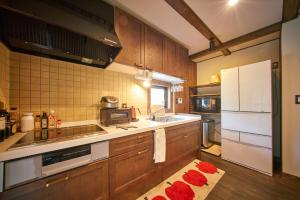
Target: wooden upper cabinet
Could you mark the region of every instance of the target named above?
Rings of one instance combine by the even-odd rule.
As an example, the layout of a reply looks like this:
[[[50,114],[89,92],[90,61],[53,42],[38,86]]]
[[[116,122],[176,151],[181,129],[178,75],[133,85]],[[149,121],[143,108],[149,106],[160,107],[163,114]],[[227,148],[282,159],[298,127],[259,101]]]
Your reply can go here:
[[[172,40],[150,27],[146,25],[137,19],[131,16],[118,8],[115,8],[115,26],[116,32],[118,36],[122,46],[122,50],[116,58],[115,61],[122,64],[133,66],[140,68],[144,68],[170,75],[186,79],[187,74],[188,56],[188,50]]]
[[[187,75],[188,61],[188,50],[183,47],[179,45],[177,45],[176,48],[176,57],[175,59],[177,60],[176,65],[176,76],[181,78],[183,79],[187,79]]]
[[[115,60],[116,62],[128,65],[144,67],[144,24],[137,19],[129,15],[121,10],[117,8],[115,10],[116,19],[115,26],[116,32],[119,38],[120,42],[122,46],[122,49],[119,54],[116,58]]]
[[[163,35],[151,28],[147,26],[145,26],[145,67],[148,69],[159,72],[163,72]]]
[[[163,72],[170,75],[176,76],[176,48],[177,44],[168,38],[165,37],[164,40],[163,63]]]

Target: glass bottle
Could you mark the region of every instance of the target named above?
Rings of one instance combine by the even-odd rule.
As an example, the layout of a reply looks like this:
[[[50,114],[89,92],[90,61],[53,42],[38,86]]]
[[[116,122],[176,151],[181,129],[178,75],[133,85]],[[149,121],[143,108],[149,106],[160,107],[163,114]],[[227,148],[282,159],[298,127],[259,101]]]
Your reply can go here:
[[[40,130],[41,128],[41,119],[40,115],[36,115],[34,125],[35,130]]]
[[[41,128],[43,129],[47,129],[48,127],[48,117],[46,113],[47,112],[43,112],[43,114],[41,118]]]
[[[5,131],[6,133],[5,120],[5,113],[3,109],[0,109],[0,141],[1,143],[4,139],[6,134]]]

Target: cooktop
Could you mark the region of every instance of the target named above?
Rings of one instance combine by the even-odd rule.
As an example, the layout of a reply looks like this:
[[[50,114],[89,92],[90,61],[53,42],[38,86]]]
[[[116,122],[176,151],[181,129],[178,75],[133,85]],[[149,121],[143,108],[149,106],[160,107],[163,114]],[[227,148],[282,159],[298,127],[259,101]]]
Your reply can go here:
[[[74,139],[86,137],[100,135],[108,133],[103,129],[97,125],[84,125],[82,126],[76,126],[61,128],[47,129],[37,130],[30,132],[27,133],[24,137],[11,147],[12,148],[25,147],[25,146],[42,144],[49,143]]]

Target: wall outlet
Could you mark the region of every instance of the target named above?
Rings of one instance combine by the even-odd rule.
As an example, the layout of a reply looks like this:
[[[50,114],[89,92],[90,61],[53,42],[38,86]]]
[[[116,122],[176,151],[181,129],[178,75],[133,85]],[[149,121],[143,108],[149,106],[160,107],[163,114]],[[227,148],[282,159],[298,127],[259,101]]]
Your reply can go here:
[[[300,95],[295,95],[295,104],[300,104]]]
[[[177,98],[176,100],[176,104],[182,104],[183,103],[183,99],[181,98]]]

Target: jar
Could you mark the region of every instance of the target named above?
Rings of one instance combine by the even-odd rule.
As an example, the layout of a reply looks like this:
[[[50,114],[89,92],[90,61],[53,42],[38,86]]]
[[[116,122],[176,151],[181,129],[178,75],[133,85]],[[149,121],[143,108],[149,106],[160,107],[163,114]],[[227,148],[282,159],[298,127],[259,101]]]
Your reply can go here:
[[[21,119],[21,131],[23,132],[30,131],[34,130],[34,120],[33,113],[23,113],[23,115]]]
[[[10,119],[13,120],[17,121],[18,119],[18,112],[16,107],[11,107],[10,110]]]

